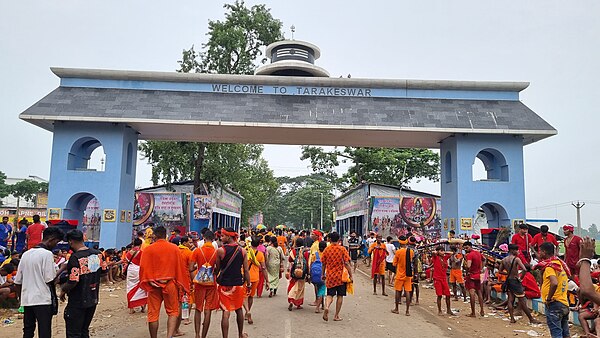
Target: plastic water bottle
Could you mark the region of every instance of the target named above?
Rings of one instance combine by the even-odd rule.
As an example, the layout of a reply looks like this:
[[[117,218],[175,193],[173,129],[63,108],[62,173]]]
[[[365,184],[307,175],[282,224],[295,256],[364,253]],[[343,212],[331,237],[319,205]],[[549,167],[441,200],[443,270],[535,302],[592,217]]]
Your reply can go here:
[[[182,301],[181,309],[182,319],[189,319],[189,300],[187,294],[184,294]]]

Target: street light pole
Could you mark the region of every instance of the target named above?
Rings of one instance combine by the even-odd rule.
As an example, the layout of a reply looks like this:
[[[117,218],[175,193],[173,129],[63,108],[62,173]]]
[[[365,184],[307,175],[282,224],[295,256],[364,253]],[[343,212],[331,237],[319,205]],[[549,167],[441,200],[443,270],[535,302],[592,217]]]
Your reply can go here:
[[[319,230],[323,231],[323,194],[321,191],[321,208],[320,221]]]

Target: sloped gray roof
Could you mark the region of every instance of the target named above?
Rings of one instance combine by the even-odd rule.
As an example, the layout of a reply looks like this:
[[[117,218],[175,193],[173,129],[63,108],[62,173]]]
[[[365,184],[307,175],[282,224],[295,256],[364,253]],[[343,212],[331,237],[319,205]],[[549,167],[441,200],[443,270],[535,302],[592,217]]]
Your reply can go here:
[[[455,133],[490,134],[508,134],[522,136],[526,145],[558,133],[554,128],[521,102],[517,100],[440,99],[412,98],[271,95],[165,90],[153,90],[60,86],[21,114],[20,118],[52,131],[54,121],[76,121],[126,123],[138,131],[141,139],[175,139],[197,141],[292,144],[429,147],[437,147],[439,141]],[[392,80],[263,77],[227,75],[53,69],[61,78],[78,77],[131,81],[222,82],[252,83],[256,81],[278,83],[303,83],[329,85],[339,83],[367,86],[374,83],[391,87],[435,88],[472,88],[480,90],[505,90],[519,91],[526,87],[527,83],[513,83]]]

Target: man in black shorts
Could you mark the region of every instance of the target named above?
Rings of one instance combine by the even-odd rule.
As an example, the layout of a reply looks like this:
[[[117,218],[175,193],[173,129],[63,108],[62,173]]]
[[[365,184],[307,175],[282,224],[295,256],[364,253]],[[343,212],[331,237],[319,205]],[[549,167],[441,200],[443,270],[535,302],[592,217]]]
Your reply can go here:
[[[527,270],[520,258],[516,257],[519,255],[519,246],[515,244],[510,244],[508,247],[509,251],[509,255],[502,260],[502,264],[500,270],[508,276],[502,288],[503,291],[507,292],[508,296],[508,309],[510,316],[510,323],[516,323],[513,313],[514,313],[514,299],[517,297],[518,305],[528,318],[531,324],[535,324],[540,323],[533,318],[529,309],[526,304],[524,290],[521,282]],[[521,270],[521,274],[519,274],[519,270]]]
[[[352,283],[352,272],[350,264],[350,258],[348,252],[345,247],[339,245],[339,241],[340,237],[338,233],[334,232],[329,234],[330,245],[324,250],[321,259],[323,265],[323,269],[327,275],[325,280],[326,284],[327,292],[326,302],[323,317],[325,321],[329,321],[329,310],[330,306],[333,302],[334,297],[336,297],[336,305],[334,321],[341,321],[340,313],[343,302],[343,298],[346,294],[347,283]],[[347,271],[348,275],[344,274],[344,267]]]
[[[356,232],[352,232],[348,240],[348,245],[350,254],[351,262],[352,266],[353,264],[353,269],[355,272],[357,267],[357,263],[360,247],[360,240],[356,234]]]

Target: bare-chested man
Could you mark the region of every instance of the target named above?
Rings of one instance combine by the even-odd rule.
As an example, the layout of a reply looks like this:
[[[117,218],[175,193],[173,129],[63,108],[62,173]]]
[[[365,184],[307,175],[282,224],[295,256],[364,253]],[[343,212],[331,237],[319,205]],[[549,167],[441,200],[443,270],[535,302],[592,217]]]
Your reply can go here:
[[[452,254],[450,257],[449,261],[451,269],[450,278],[450,282],[454,296],[455,301],[458,301],[457,284],[460,286],[462,293],[464,302],[468,301],[467,300],[467,293],[465,287],[463,274],[462,269],[463,261],[464,257],[462,253],[459,252],[456,246],[451,247]]]
[[[527,271],[527,269],[519,257],[519,246],[515,244],[510,244],[508,247],[509,251],[509,255],[502,260],[501,271],[506,271],[507,277],[503,290],[508,293],[508,309],[510,316],[510,323],[516,323],[513,313],[514,313],[514,305],[513,307],[515,296],[517,299],[518,303],[517,303],[520,308],[526,315],[532,324],[536,324],[540,322],[533,318],[529,309],[526,304],[524,290],[521,281]]]

